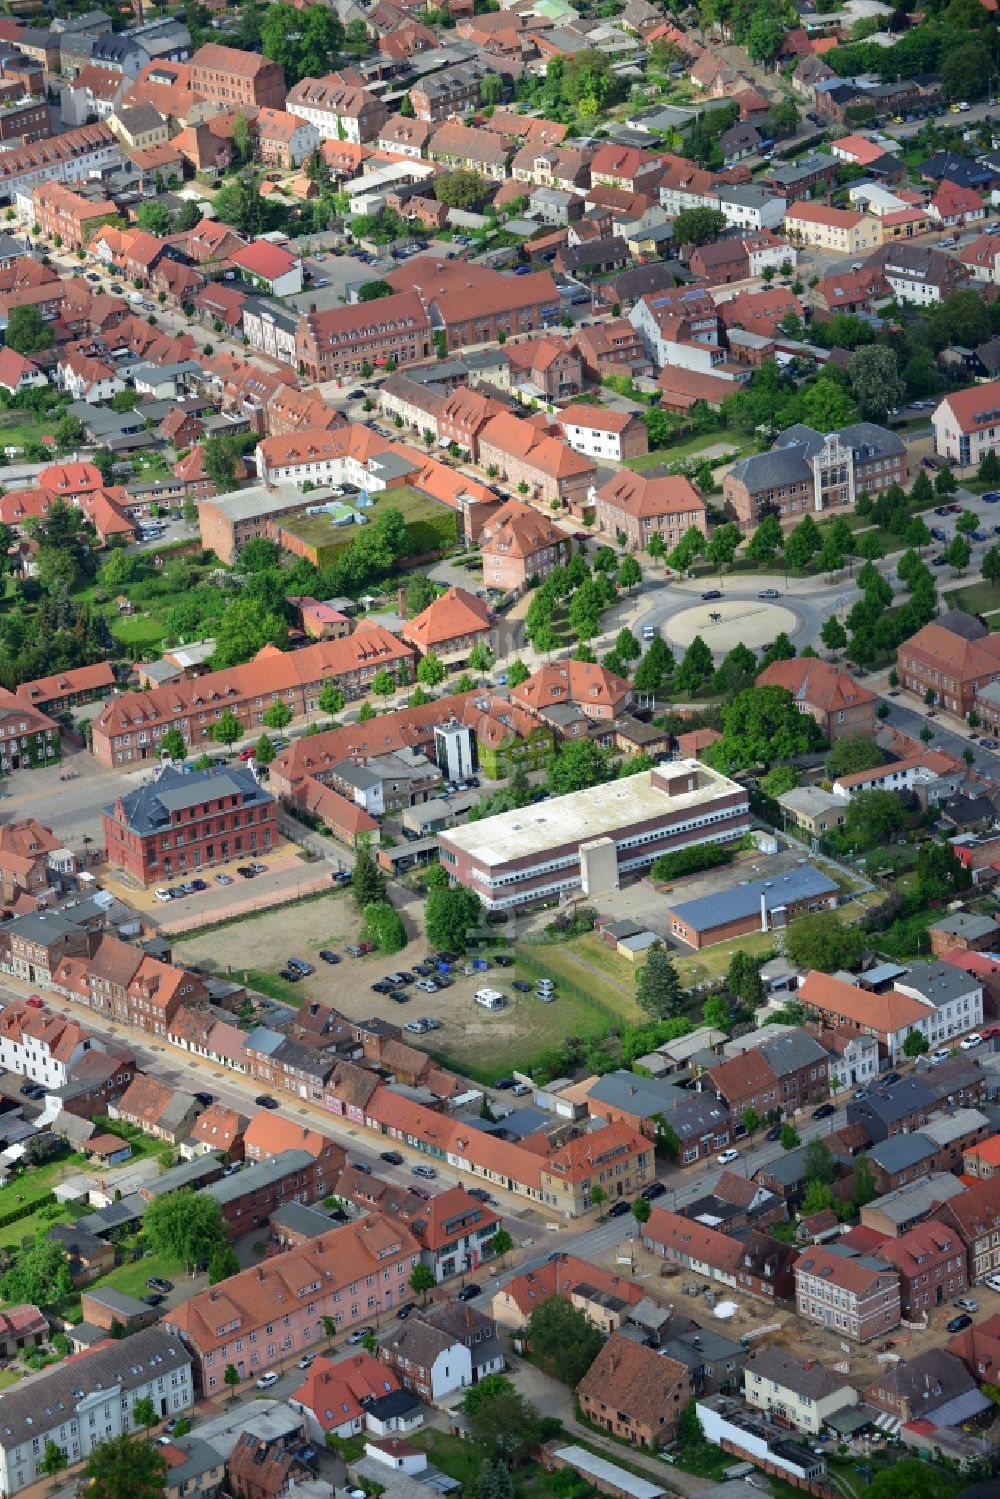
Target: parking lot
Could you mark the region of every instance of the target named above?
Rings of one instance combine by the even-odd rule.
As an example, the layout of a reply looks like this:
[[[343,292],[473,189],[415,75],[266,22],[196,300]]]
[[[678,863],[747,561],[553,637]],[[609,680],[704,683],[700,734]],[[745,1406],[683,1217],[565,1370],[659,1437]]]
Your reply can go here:
[[[204,934],[179,938],[174,949],[175,959],[252,984],[265,974],[269,993],[296,1007],[315,1000],[331,1005],[351,1020],[379,1016],[403,1026],[427,1016],[438,1025],[424,1034],[407,1033],[407,1041],[477,1072],[496,1073],[559,1043],[569,1031],[578,1032],[579,1018],[575,1005],[569,1022],[570,1000],[560,998],[557,980],[554,999],[547,1003],[536,997],[535,985],[540,969],[544,977],[544,949],[537,948],[510,967],[500,967],[491,956],[486,972],[464,973],[462,963],[451,965],[449,988],[425,994],[412,983],[402,987],[402,1004],[370,987],[394,971],[409,970],[429,954],[425,940],[417,937],[417,907],[402,912],[411,941],[404,951],[389,957],[375,953],[351,958],[345,948],[364,939],[362,919],[349,895],[343,894],[256,916]],[[278,976],[290,957],[305,960],[316,972],[291,984]],[[477,989],[494,988],[504,995],[504,1007],[493,1011],[473,1002]],[[332,951],[341,959],[334,965],[319,958],[320,949]],[[528,985],[528,992],[514,990],[514,982]],[[603,1028],[607,1020],[595,1010],[595,1019]]]

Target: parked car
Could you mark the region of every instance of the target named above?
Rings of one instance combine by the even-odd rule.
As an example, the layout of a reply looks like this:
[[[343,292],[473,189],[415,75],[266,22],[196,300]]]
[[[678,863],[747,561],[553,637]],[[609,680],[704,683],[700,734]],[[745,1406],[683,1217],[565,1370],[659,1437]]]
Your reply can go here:
[[[512,1077],[503,1077],[496,1080],[493,1085],[496,1089],[501,1091],[513,1089],[515,1085],[515,1079]]]
[[[640,1195],[645,1201],[652,1201],[664,1195],[667,1190],[664,1184],[658,1181],[654,1181],[641,1190]]]
[[[163,1278],[154,1276],[148,1278],[146,1283],[148,1289],[159,1293],[166,1294],[173,1290],[173,1283]]]
[[[168,888],[163,887],[159,887],[154,890],[154,899],[159,902],[169,902],[171,898]]]
[[[611,1218],[623,1217],[631,1211],[631,1204],[627,1201],[617,1201],[608,1210],[607,1216]]]
[[[233,884],[233,880],[232,877],[224,873],[220,873],[215,875],[216,882],[223,886],[227,886]]]
[[[206,1091],[198,1091],[193,1094],[197,1101],[207,1108],[214,1102],[214,1095]]]
[[[782,1126],[779,1122],[767,1128],[764,1139],[769,1142],[777,1141],[780,1137]]]
[[[279,1108],[279,1103],[273,1096],[266,1094],[256,1095],[255,1103],[260,1107],[270,1110],[275,1110]]]
[[[498,966],[506,968],[514,965],[514,958],[508,955],[502,954],[495,957],[494,961]]]
[[[279,1381],[279,1374],[275,1371],[271,1370],[266,1372],[259,1377],[256,1382],[256,1387],[262,1390],[266,1390],[273,1387]]]
[[[983,1043],[983,1038],[982,1034],[974,1032],[962,1039],[960,1045],[962,1050],[968,1051],[975,1049]]]
[[[422,1165],[417,1165],[412,1168],[412,1174],[420,1178],[427,1179],[433,1179],[437,1177],[437,1169]]]
[[[733,1148],[729,1148],[720,1153],[717,1159],[717,1163],[722,1166],[726,1166],[739,1159],[739,1151]]]
[[[968,1315],[964,1313],[950,1320],[946,1325],[946,1330],[951,1334],[955,1334],[964,1330],[972,1325],[972,1318]]]
[[[161,1306],[166,1300],[165,1296],[159,1293],[153,1293],[142,1298],[144,1304],[154,1308]]]
[[[989,1041],[994,1039],[1000,1035],[1000,1027],[992,1026],[987,1026],[982,1029],[980,1035],[983,1042]]]
[[[478,1297],[481,1293],[481,1287],[475,1283],[470,1282],[462,1287],[458,1294],[457,1299],[462,1302],[468,1302]]]
[[[191,884],[194,891],[199,893],[208,889],[208,885],[207,882],[199,878],[192,881]]]
[[[279,970],[279,976],[287,982],[294,983],[298,982],[302,979],[303,975],[299,970],[287,967]]]
[[[320,960],[328,964],[333,965],[340,963],[341,959],[339,954],[328,949],[322,949],[318,953]]]
[[[400,1152],[393,1150],[389,1150],[380,1153],[380,1159],[389,1164],[402,1166],[404,1159]]]
[[[533,989],[529,982],[522,980],[513,980],[512,987],[515,991],[523,993],[530,993]]]
[[[469,1194],[485,1204],[490,1204],[493,1200],[491,1195],[486,1189],[479,1187],[471,1187],[467,1189]]]
[[[964,1296],[956,1299],[955,1305],[962,1310],[970,1313],[974,1313],[978,1311],[978,1304],[972,1297]]]
[[[834,1105],[830,1103],[825,1103],[813,1110],[812,1118],[816,1120],[823,1120],[831,1117],[836,1113],[836,1109]]]
[[[931,1065],[936,1065],[948,1059],[951,1054],[950,1049],[946,1048],[938,1048],[930,1054],[929,1061]]]
[[[309,976],[315,973],[314,966],[303,960],[294,957],[286,959],[286,966],[297,971],[303,976]]]
[[[372,1167],[366,1162],[355,1160],[351,1160],[348,1164],[358,1171],[366,1175],[372,1175]]]
[[[397,1317],[401,1320],[407,1319],[417,1308],[416,1302],[407,1302],[398,1307],[397,1312]]]
[[[346,1341],[348,1345],[354,1346],[364,1341],[365,1337],[371,1333],[372,1329],[366,1326],[354,1330],[348,1337]]]

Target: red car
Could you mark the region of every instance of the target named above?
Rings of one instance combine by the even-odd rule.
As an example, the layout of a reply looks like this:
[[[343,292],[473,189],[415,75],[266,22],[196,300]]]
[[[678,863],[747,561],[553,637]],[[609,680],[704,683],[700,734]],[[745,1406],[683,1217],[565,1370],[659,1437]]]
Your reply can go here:
[[[240,752],[239,759],[244,762],[246,762],[254,758],[255,750],[253,747],[246,747]]]
[[[994,1026],[989,1026],[981,1029],[979,1033],[984,1041],[993,1040],[1000,1035],[1000,1027]]]
[[[376,949],[375,944],[367,941],[363,941],[358,944],[364,954],[368,954],[374,952]]]
[[[41,1009],[45,1007],[43,1001],[38,995],[31,995],[26,1002],[27,1006],[36,1009]]]

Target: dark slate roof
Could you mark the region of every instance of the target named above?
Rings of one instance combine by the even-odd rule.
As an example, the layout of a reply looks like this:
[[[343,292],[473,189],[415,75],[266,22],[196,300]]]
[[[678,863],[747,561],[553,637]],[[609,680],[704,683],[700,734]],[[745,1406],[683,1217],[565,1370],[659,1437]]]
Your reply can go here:
[[[239,797],[241,806],[269,804],[273,799],[247,767],[235,766],[186,774],[166,765],[156,778],[121,798],[129,829],[142,835],[159,831],[170,823],[171,814],[226,797]],[[113,815],[113,806],[106,811]]]
[[[906,1077],[896,1084],[879,1088],[872,1084],[864,1099],[850,1102],[847,1109],[849,1123],[862,1122],[869,1118],[876,1118],[886,1125],[892,1124],[921,1108],[930,1114],[938,1106],[936,1097],[921,1079],[916,1077]]]
[[[935,1156],[938,1148],[932,1140],[918,1130],[912,1133],[895,1135],[872,1146],[869,1153],[871,1160],[882,1169],[890,1173],[908,1169]]]

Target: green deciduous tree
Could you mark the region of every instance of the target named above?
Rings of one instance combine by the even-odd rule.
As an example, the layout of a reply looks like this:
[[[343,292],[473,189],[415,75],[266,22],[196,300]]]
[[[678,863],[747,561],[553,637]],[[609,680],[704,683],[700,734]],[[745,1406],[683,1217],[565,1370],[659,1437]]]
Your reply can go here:
[[[488,190],[486,179],[472,169],[460,168],[436,178],[434,185],[434,193],[436,200],[452,208],[467,210],[477,209],[483,202]]]
[[[95,1446],[82,1469],[88,1481],[84,1487],[89,1499],[164,1499],[167,1464],[160,1448],[146,1438],[124,1433]]]
[[[346,697],[341,687],[335,682],[327,681],[322,685],[317,699],[319,710],[325,714],[335,714],[342,711],[346,703]]]
[[[804,968],[832,972],[842,968],[850,969],[857,960],[863,946],[863,934],[857,927],[845,925],[837,914],[832,912],[804,913],[794,918],[787,929],[785,939],[786,955],[790,961]]]
[[[421,1296],[422,1302],[425,1306],[428,1292],[434,1289],[436,1282],[434,1273],[423,1261],[418,1261],[412,1270],[409,1279],[410,1290]]]
[[[219,1204],[213,1199],[186,1188],[154,1199],[148,1206],[143,1219],[143,1234],[154,1252],[170,1256],[184,1263],[189,1269],[199,1261],[207,1259],[227,1241]]]
[[[391,954],[402,950],[407,940],[404,925],[398,912],[387,900],[370,903],[364,907],[363,914],[366,937],[375,944],[379,951],[385,954]]]
[[[867,1205],[878,1195],[874,1174],[867,1153],[862,1152],[854,1158],[852,1177],[852,1200],[857,1209]]]
[[[588,788],[611,779],[611,763],[606,753],[591,739],[564,742],[557,751],[547,759],[547,787],[554,795],[563,795],[569,792]]]
[[[684,995],[676,969],[669,955],[658,943],[649,949],[646,961],[639,970],[636,996],[637,1002],[644,1011],[656,1019],[666,1019],[679,1014],[683,1007]]]
[[[270,704],[263,714],[263,722],[269,728],[277,730],[283,729],[291,722],[292,713],[285,700],[280,699]]]
[[[826,619],[821,627],[820,635],[823,645],[833,653],[844,650],[848,643],[848,636],[843,624],[832,614]]]
[[[539,1423],[537,1413],[521,1393],[507,1379],[500,1385],[483,1390],[492,1376],[488,1376],[465,1395],[462,1410],[467,1414],[472,1438],[488,1455],[489,1459],[515,1467],[529,1456],[538,1441]],[[478,1395],[470,1411],[465,1402]]]
[[[874,768],[884,762],[883,754],[873,740],[864,735],[848,735],[834,742],[827,757],[826,766],[828,775],[833,778]]]
[[[433,891],[428,898],[425,910],[425,935],[433,948],[461,952],[465,950],[470,932],[476,928],[482,919],[482,905],[476,893],[459,886]]]
[[[236,1399],[236,1391],[241,1381],[240,1375],[238,1369],[233,1364],[227,1364],[224,1371],[224,1382],[230,1392],[229,1397],[230,1404]]]
[[[5,344],[16,352],[26,356],[45,351],[53,346],[53,331],[36,306],[29,304],[12,307],[9,312],[5,337]]]
[[[711,651],[701,636],[696,634],[686,650],[683,658],[674,675],[674,688],[679,693],[697,693],[714,673],[714,663]]]
[[[560,1296],[551,1296],[533,1309],[527,1323],[527,1340],[533,1354],[543,1361],[562,1382],[574,1388],[584,1376],[603,1345],[604,1337],[583,1311]]]
[[[906,824],[906,817],[899,798],[892,792],[877,789],[857,792],[849,801],[845,824],[845,832],[854,847],[861,850],[884,846],[895,833],[902,831]]]
[[[236,742],[242,735],[243,729],[239,719],[234,715],[230,709],[226,707],[212,728],[212,738],[218,743],[229,746]]]
[[[685,245],[701,246],[719,237],[726,227],[726,216],[720,211],[705,207],[699,207],[680,211],[674,219],[674,241],[678,246]]]
[[[929,1044],[923,1033],[916,1029],[912,1029],[905,1038],[903,1045],[903,1052],[909,1058],[915,1058],[925,1054],[929,1049]]]
[[[773,686],[749,687],[722,710],[723,735],[705,754],[715,767],[728,773],[760,764],[769,765],[776,760],[788,759],[816,748],[822,741],[822,734],[816,722],[808,715],[799,712],[790,693],[784,688]]]
[[[219,1284],[238,1273],[240,1266],[236,1252],[232,1245],[227,1243],[214,1251],[209,1258],[208,1273],[208,1285]]]
[[[429,651],[420,661],[417,667],[416,674],[418,682],[427,687],[434,687],[440,684],[445,678],[446,670],[440,659],[433,651]]]
[[[848,367],[848,378],[851,391],[863,417],[872,422],[884,422],[890,410],[905,403],[905,388],[899,376],[896,355],[891,347],[881,344],[873,344],[859,349],[853,354]]]
[[[69,1294],[72,1288],[69,1266],[62,1246],[41,1239],[31,1248],[20,1252],[12,1265],[0,1280],[0,1294],[6,1302],[29,1303],[44,1309]]]
[[[785,1151],[789,1151],[798,1147],[800,1143],[800,1138],[797,1131],[794,1126],[788,1123],[782,1125],[778,1140]]]

